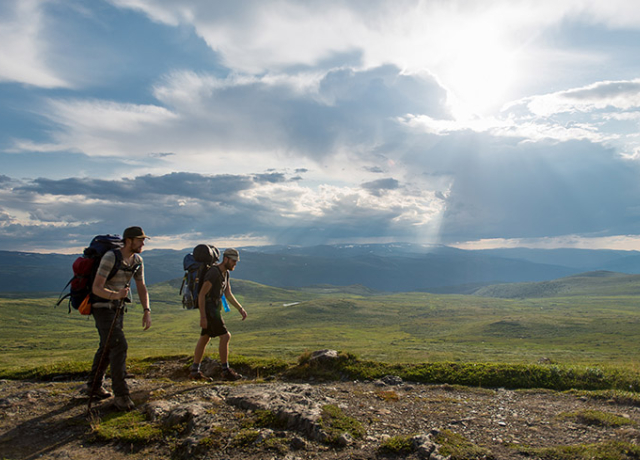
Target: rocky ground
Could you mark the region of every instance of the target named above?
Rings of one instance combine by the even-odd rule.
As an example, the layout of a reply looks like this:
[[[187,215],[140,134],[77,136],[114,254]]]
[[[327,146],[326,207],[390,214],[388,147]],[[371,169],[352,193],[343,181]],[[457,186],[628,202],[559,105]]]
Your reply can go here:
[[[144,375],[136,375],[129,380],[138,409],[128,414],[116,411],[110,399],[95,403],[92,416],[87,414],[87,398],[81,395],[82,381],[35,382],[0,380],[0,459],[177,459],[385,459],[389,458],[442,459],[448,454],[444,436],[460,435],[455,442],[467,445],[466,458],[507,459],[540,458],[536,454],[524,455],[523,448],[570,446],[621,441],[634,445],[640,441],[640,408],[628,403],[568,393],[471,388],[410,383],[393,376],[370,382],[347,381],[324,383],[245,380],[239,383],[211,382],[192,382],[187,378],[183,363],[160,363]]]

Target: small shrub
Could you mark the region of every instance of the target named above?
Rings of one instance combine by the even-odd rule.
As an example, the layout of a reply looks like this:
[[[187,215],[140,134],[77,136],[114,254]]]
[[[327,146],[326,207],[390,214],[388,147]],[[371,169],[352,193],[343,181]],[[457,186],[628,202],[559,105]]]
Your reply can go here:
[[[203,447],[208,450],[215,449],[219,449],[224,447],[225,443],[223,437],[213,436],[202,437],[198,442],[198,445]]]
[[[94,420],[92,424],[93,432],[99,439],[107,441],[119,440],[129,443],[145,443],[161,439],[162,435],[162,429],[156,425],[146,420],[144,414],[136,411],[131,412],[111,414],[107,416],[101,421]]]
[[[305,350],[298,358],[298,365],[302,366],[308,364],[312,355],[311,351]]]
[[[251,375],[257,378],[264,378],[269,376],[273,376],[285,371],[290,367],[290,363],[278,358],[251,358],[240,355],[235,355],[233,363],[234,369],[238,369],[242,374]]]
[[[255,443],[259,436],[259,432],[255,430],[247,429],[241,429],[232,440],[232,445],[236,447],[243,447],[251,445]]]
[[[388,453],[399,454],[407,454],[413,452],[414,448],[413,443],[413,436],[409,435],[403,436],[401,435],[392,437],[384,441],[380,446],[380,451]]]
[[[265,410],[256,410],[252,417],[242,421],[241,426],[244,428],[253,428],[251,427],[265,428],[282,429],[286,428],[287,422],[279,418],[273,411]]]
[[[340,408],[334,405],[327,405],[322,408],[321,420],[320,423],[325,432],[328,434],[328,443],[335,444],[343,433],[348,433],[354,438],[359,439],[364,437],[366,433],[365,429],[359,421],[351,417],[345,415]]]
[[[225,446],[227,437],[229,433],[228,429],[221,426],[214,426],[210,429],[210,433],[208,436],[201,438],[198,444],[208,450],[213,449],[219,449]]]
[[[395,401],[399,400],[399,397],[395,390],[379,390],[374,394],[380,399],[387,402],[391,401]]]
[[[262,444],[265,448],[269,450],[273,450],[277,452],[281,455],[285,455],[289,450],[288,441],[284,438],[273,437],[266,439]]]
[[[434,439],[436,443],[440,445],[439,453],[444,456],[451,456],[451,460],[471,460],[480,459],[487,460],[495,458],[488,449],[477,446],[462,436],[449,430],[442,430]]]

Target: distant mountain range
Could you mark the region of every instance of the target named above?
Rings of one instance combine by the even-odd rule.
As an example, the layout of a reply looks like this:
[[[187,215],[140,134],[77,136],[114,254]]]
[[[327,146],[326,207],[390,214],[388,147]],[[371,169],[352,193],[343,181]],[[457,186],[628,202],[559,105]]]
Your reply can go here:
[[[360,285],[373,290],[391,292],[424,291],[438,293],[475,293],[480,287],[497,284],[548,281],[589,271],[606,271],[640,274],[640,252],[634,251],[565,249],[548,250],[519,248],[470,251],[444,246],[430,246],[407,244],[358,245],[353,244],[306,247],[268,246],[240,248],[242,258],[232,277],[276,287],[305,287],[321,285],[347,286]],[[60,292],[72,275],[71,266],[77,255],[46,254],[0,251],[0,292]],[[160,249],[143,252],[147,283],[152,284],[183,277],[182,259],[190,250],[176,251]]]

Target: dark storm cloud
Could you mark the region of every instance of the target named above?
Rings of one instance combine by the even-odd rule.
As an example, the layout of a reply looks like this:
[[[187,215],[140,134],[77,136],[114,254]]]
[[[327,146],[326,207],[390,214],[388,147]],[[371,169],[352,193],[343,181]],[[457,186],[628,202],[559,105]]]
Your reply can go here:
[[[137,197],[147,199],[157,195],[172,195],[197,198],[222,198],[253,187],[254,183],[266,180],[275,181],[283,180],[282,175],[274,174],[256,176],[226,175],[208,176],[191,173],[173,173],[160,176],[145,175],[130,179],[107,180],[88,178],[73,178],[58,180],[42,178],[35,179],[31,184],[17,187],[15,191],[67,196],[74,195],[81,195],[91,198],[125,200]]]
[[[452,178],[447,200],[447,209],[443,217],[442,231],[449,241],[462,241],[467,239],[542,237],[576,234],[596,234],[600,235],[633,234],[640,232],[640,223],[634,210],[640,206],[639,167],[637,163],[623,159],[614,150],[586,141],[521,143],[516,140],[497,142],[496,138],[486,134],[457,133],[442,139],[432,148],[413,152],[410,160],[417,169],[436,172]]]
[[[266,174],[258,174],[254,176],[254,181],[258,183],[280,183],[286,181],[285,175],[281,173],[268,173]]]
[[[381,195],[383,191],[390,190],[394,190],[399,188],[399,182],[392,178],[386,178],[364,183],[362,184],[362,188],[366,189],[372,194],[377,196]]]
[[[271,186],[292,181],[284,173],[273,172],[265,174],[208,176],[190,173],[175,173],[159,176],[147,175],[129,179],[105,180],[72,178],[60,180],[40,179],[27,183],[11,179],[17,186],[3,197],[2,202],[9,208],[0,210],[0,247],[29,249],[37,241],[39,249],[58,244],[60,248],[85,244],[92,234],[105,233],[120,233],[127,225],[142,225],[149,234],[182,237],[186,234],[220,235],[251,234],[255,232],[260,235],[271,232],[273,211],[268,199],[258,200],[244,198],[240,194],[254,188]],[[9,209],[20,209],[28,214],[32,223],[19,224]],[[287,192],[280,192],[279,197],[287,199]]]

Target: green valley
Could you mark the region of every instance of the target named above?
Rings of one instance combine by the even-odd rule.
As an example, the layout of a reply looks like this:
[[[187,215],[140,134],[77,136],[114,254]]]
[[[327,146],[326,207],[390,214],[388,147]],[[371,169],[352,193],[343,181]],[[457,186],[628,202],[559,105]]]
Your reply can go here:
[[[569,365],[622,366],[634,372],[638,367],[640,352],[640,310],[637,297],[629,294],[629,277],[620,277],[620,285],[616,287],[611,277],[593,277],[586,284],[583,277],[576,277],[570,295],[554,297],[525,297],[524,293],[531,291],[531,282],[522,287],[522,295],[512,292],[509,298],[462,295],[439,295],[417,292],[380,295],[358,287],[319,286],[311,289],[285,290],[234,279],[234,290],[250,315],[244,323],[234,310],[224,316],[232,335],[232,355],[293,361],[305,351],[331,348],[354,354],[363,359],[391,363],[458,362],[481,362],[534,364],[540,361]],[[97,345],[97,335],[92,320],[73,311],[68,315],[66,305],[54,309],[55,297],[5,296],[0,299],[0,370],[14,370],[29,367],[51,365],[66,361],[89,362]],[[198,311],[181,309],[178,280],[150,286],[153,312],[153,327],[144,333],[141,329],[140,306],[131,306],[125,318],[130,358],[191,354],[199,333]],[[596,295],[598,281],[603,284],[603,295]],[[217,351],[215,345],[207,350],[208,356]],[[571,283],[570,277],[562,282]]]

